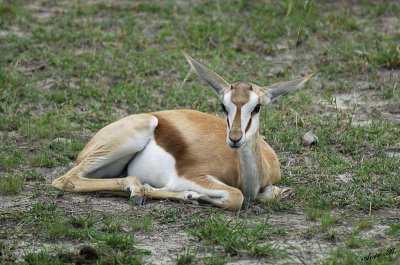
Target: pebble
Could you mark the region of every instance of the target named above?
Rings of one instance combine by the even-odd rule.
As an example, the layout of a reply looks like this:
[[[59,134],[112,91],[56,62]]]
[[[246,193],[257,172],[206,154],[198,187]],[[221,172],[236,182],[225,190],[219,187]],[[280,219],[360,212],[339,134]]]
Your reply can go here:
[[[304,135],[302,138],[302,142],[303,146],[310,146],[316,144],[317,144],[317,143],[319,139],[317,136],[310,131],[305,134]]]

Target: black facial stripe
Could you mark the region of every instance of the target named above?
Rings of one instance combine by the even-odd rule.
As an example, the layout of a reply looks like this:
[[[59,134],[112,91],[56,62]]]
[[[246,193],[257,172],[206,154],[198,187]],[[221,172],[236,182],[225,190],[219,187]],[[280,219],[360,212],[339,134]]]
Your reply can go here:
[[[221,107],[222,111],[226,114],[228,113],[226,108],[224,104],[222,103],[221,102]]]
[[[252,123],[252,118],[250,118],[245,130],[246,134],[247,132],[250,128]]]
[[[257,104],[253,110],[251,114],[254,115],[260,111],[261,105],[262,104]]]

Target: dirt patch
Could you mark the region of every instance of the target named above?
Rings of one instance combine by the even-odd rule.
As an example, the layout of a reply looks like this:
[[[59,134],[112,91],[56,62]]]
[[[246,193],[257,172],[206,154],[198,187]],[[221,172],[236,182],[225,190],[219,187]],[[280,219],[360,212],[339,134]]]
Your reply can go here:
[[[22,38],[26,38],[30,37],[30,33],[24,32],[20,27],[16,26],[11,26],[10,28],[6,30],[2,29],[0,31],[0,37],[13,35]]]
[[[55,16],[58,14],[65,12],[65,9],[64,9],[59,6],[52,6],[47,3],[48,4],[43,4],[36,2],[32,2],[25,6],[25,9],[29,10],[32,15],[37,21],[41,21],[46,20]]]
[[[400,106],[389,100],[382,100],[380,97],[380,92],[375,90],[365,90],[363,91],[355,90],[350,93],[339,93],[333,94],[333,100],[329,101],[316,96],[313,100],[315,105],[319,112],[322,110],[317,107],[322,106],[326,115],[333,112],[339,111],[347,113],[351,118],[351,124],[355,126],[364,126],[369,125],[376,120],[381,118],[396,123],[400,123]]]

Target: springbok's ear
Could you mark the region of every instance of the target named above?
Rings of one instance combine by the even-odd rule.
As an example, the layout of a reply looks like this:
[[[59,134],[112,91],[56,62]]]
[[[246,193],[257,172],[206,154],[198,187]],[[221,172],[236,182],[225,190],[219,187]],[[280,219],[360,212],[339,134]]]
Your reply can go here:
[[[183,51],[182,51],[188,62],[194,71],[216,91],[220,96],[224,94],[224,89],[230,84],[213,71],[196,60]]]
[[[290,81],[273,84],[269,86],[265,87],[262,88],[262,89],[264,93],[263,102],[264,106],[273,100],[279,97],[287,94],[290,92],[298,89],[311,78],[317,74],[313,74],[302,78],[295,79]]]

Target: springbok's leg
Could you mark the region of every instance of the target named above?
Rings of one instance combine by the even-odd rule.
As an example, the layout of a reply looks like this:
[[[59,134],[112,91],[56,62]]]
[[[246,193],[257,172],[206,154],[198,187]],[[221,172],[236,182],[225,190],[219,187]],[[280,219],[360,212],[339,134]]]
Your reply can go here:
[[[207,195],[205,196],[201,196],[200,199],[208,202],[218,207],[231,211],[236,211],[240,209],[242,205],[244,198],[242,192],[238,189],[234,187],[225,184],[212,176],[202,176],[196,179],[196,184],[197,184],[206,190],[204,191],[200,189],[198,192]]]
[[[146,114],[140,114],[126,117],[107,126],[102,129],[96,134],[82,151],[77,159],[78,164],[66,174],[56,179],[51,184],[58,189],[74,192],[109,191],[116,192],[126,191],[140,193],[141,186],[140,181],[135,177],[118,178],[124,170],[129,161],[139,152],[143,150],[152,139],[154,129],[157,125],[157,120],[154,116]]]
[[[177,182],[174,187],[167,187],[159,189],[151,187],[147,185],[142,185],[141,193],[144,197],[152,199],[165,199],[181,201],[197,201],[197,202],[210,204],[231,211],[235,211],[239,210],[243,202],[243,196],[240,190],[230,186],[226,185],[212,177],[208,176],[203,176],[196,178],[190,185],[189,180],[185,180],[184,186],[181,186],[189,190],[183,190],[179,187],[182,182]]]
[[[239,189],[229,186],[211,176],[206,175],[190,179],[180,179],[173,183],[173,185],[160,189],[146,189],[145,196],[149,198],[164,199],[162,198],[170,199],[174,199],[186,201],[189,200],[195,200],[199,202],[206,202],[218,207],[228,210],[233,211],[239,210],[243,202],[243,194]]]
[[[289,188],[280,188],[276,186],[272,185],[271,185],[263,188],[258,194],[256,198],[259,201],[263,203],[266,203],[271,201],[278,200],[285,194],[289,194],[293,190]]]

